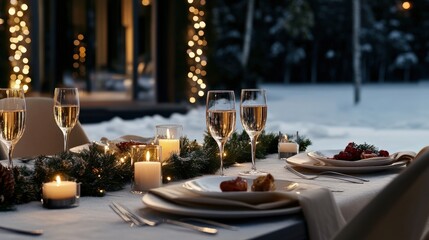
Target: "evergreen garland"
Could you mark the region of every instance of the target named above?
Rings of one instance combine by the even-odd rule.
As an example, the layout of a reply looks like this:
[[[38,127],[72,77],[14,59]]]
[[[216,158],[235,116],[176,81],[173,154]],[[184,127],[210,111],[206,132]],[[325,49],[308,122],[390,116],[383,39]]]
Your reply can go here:
[[[122,189],[131,179],[132,171],[129,148],[122,148],[107,152],[94,143],[89,148],[78,153],[66,152],[53,156],[39,156],[35,160],[33,169],[26,166],[18,166],[13,169],[14,181],[4,180],[12,173],[4,167],[0,168],[0,172],[4,177],[0,179],[0,189],[5,191],[0,192],[0,211],[15,209],[13,204],[20,204],[32,201],[39,201],[42,196],[42,186],[44,182],[54,181],[55,176],[60,175],[62,179],[75,181],[81,183],[81,196],[104,196],[107,191],[116,191]],[[206,174],[214,174],[220,166],[218,145],[207,132],[204,137],[204,142],[201,146],[196,140],[192,141],[185,137],[181,139],[181,151],[180,155],[175,154],[169,159],[162,163],[162,173],[164,182],[187,179]],[[237,162],[246,162],[251,160],[250,147],[248,135],[244,131],[240,133],[234,133],[225,146],[224,166],[228,167]],[[256,151],[256,157],[262,159],[268,154],[277,153],[278,135],[263,133],[259,136]],[[295,140],[300,146],[300,150],[304,151],[312,142],[304,137],[300,137]],[[13,194],[5,190],[13,189]],[[122,143],[121,146],[130,145],[127,143]]]

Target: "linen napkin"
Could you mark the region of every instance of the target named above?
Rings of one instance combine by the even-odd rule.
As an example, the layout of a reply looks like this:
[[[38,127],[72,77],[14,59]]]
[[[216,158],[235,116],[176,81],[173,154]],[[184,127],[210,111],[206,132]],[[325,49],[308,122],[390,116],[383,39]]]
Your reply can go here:
[[[299,202],[302,208],[305,217],[307,222],[309,237],[312,240],[327,240],[332,239],[335,233],[343,227],[346,223],[338,207],[333,199],[332,194],[329,189],[323,188],[319,188],[317,189],[313,189],[306,191],[301,192],[298,196]]]
[[[166,187],[156,188],[149,191],[151,193],[176,204],[192,207],[208,208],[213,209],[226,209],[230,210],[237,209],[244,210],[242,209],[264,210],[273,209],[297,205],[297,198],[292,193],[270,192],[226,192],[225,194],[221,193],[222,197],[214,197],[201,195],[188,190],[180,185],[172,185]]]
[[[409,151],[403,151],[401,152],[397,152],[391,155],[391,157],[395,160],[392,162],[398,162],[402,161],[407,162],[407,164],[411,163],[415,158],[417,154],[415,152]]]
[[[309,189],[301,191],[293,191],[287,192],[283,191],[265,192],[250,192],[242,194],[230,194],[226,193],[224,197],[203,196],[190,191],[184,188],[180,185],[170,185],[165,187],[157,188],[150,190],[148,194],[153,194],[175,204],[191,207],[207,208],[212,209],[235,210],[244,209],[257,211],[262,210],[283,208],[295,206],[299,203],[306,219],[310,239],[315,240],[326,240],[331,239],[336,232],[346,223],[338,207],[334,201],[332,194],[328,189],[322,188]]]

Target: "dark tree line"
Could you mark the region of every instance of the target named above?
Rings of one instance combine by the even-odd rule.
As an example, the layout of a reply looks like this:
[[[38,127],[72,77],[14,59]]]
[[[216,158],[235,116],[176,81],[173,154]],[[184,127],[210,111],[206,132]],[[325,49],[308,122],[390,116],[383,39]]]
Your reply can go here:
[[[252,86],[256,86],[258,82],[315,83],[353,82],[352,48],[353,16],[352,1],[320,0],[214,0],[209,2],[210,25],[212,33],[209,39],[210,51],[210,82],[213,86],[236,89]],[[360,0],[360,31],[361,74],[363,83],[374,82],[394,82],[415,81],[427,78],[429,73],[427,67],[429,60],[428,48],[429,36],[429,1],[411,1],[412,7],[408,10],[402,9],[400,2],[387,0],[373,1]],[[241,59],[245,42],[243,40],[248,32],[246,25],[248,21],[248,5],[251,1],[254,5],[251,43],[247,65],[243,66]]]

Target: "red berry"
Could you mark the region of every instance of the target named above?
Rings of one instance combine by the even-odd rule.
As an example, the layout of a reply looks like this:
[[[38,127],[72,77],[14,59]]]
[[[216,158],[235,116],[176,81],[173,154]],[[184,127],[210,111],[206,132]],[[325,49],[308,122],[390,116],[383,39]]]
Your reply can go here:
[[[390,155],[388,151],[384,150],[380,150],[379,152],[379,156],[384,157],[389,157],[389,155]]]

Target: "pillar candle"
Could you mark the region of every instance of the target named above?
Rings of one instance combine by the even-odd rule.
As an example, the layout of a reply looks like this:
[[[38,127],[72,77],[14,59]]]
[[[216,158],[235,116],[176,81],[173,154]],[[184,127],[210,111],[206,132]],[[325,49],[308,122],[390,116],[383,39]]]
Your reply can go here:
[[[160,161],[164,161],[170,158],[174,153],[179,154],[180,154],[180,144],[179,139],[159,139],[158,142],[159,146],[161,146],[161,150],[162,154],[161,153],[162,160]]]
[[[134,190],[139,191],[144,191],[148,190],[152,188],[160,187],[162,183],[161,174],[161,163],[158,161],[150,161],[150,155],[147,151],[146,160],[147,161],[134,162]]]

